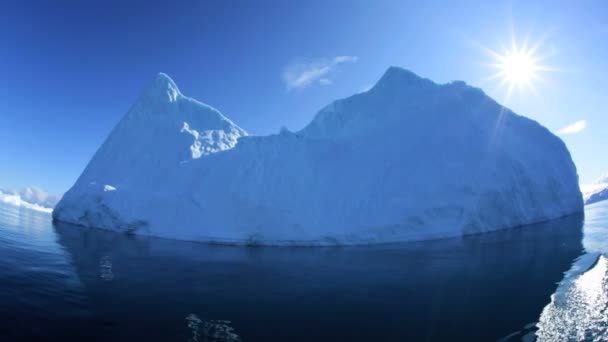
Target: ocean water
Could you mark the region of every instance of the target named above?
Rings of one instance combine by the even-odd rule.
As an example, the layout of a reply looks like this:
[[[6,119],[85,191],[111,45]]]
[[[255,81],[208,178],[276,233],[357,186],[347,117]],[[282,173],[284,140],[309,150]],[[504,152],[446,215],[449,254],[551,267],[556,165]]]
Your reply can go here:
[[[444,240],[363,247],[298,248],[288,247],[230,247],[118,234],[105,231],[51,223],[51,215],[0,204],[0,341],[438,341],[461,340],[486,341],[522,341],[607,340],[608,264],[603,256],[608,249],[608,204],[599,203],[586,208],[585,217],[573,216],[550,222],[499,232]]]

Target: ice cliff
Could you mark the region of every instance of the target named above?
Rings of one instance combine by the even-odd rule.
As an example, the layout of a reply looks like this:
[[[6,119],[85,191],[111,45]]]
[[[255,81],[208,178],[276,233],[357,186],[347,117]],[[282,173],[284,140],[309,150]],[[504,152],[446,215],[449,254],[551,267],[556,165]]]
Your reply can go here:
[[[476,88],[459,81],[441,85],[403,69],[391,67],[369,91],[336,101],[321,110],[308,126],[296,133],[285,130],[271,136],[251,136],[215,109],[183,95],[168,76],[160,73],[115,128],[97,152],[73,187],[65,194],[53,213],[55,220],[124,232],[180,239],[242,244],[301,245],[362,244],[429,239],[492,231],[553,219],[582,211],[583,205],[576,168],[564,143],[543,126],[500,105]]]

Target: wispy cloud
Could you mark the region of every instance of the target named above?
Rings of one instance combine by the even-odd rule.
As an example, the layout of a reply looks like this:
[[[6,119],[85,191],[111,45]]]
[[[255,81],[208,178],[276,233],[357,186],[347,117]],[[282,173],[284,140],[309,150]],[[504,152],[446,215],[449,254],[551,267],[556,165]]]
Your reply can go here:
[[[285,83],[288,90],[305,88],[313,84],[328,85],[334,83],[330,77],[332,72],[338,65],[346,63],[356,63],[359,57],[353,56],[337,56],[329,59],[320,59],[301,62],[303,61],[291,63],[285,67],[282,74],[282,78]]]
[[[586,120],[579,120],[559,130],[557,133],[561,135],[575,134],[578,133],[582,131],[586,128],[587,124]]]
[[[330,79],[326,78],[323,78],[319,79],[319,84],[324,85],[330,85],[334,82]]]

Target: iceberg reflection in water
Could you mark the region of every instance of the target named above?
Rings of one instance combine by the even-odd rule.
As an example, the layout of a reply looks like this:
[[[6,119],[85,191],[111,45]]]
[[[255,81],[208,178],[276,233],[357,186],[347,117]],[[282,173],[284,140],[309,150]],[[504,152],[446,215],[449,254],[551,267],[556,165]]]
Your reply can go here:
[[[195,341],[376,340],[439,340],[450,338],[494,340],[537,320],[563,274],[582,250],[582,216],[512,230],[454,239],[368,247],[316,248],[260,247],[251,248],[218,246],[125,235],[59,224],[55,226],[61,244],[72,258],[77,275],[84,285],[95,318],[104,324],[94,334],[109,340],[130,340],[145,339]]]
[[[86,341],[310,341],[497,340],[534,340],[537,333],[540,341],[589,339],[606,340],[606,283],[608,240],[608,205],[607,201],[587,207],[585,228],[581,217],[570,217],[543,224],[464,238],[368,247],[296,248],[228,247],[133,236],[60,224],[52,227],[49,215],[0,205],[0,339],[8,341]]]

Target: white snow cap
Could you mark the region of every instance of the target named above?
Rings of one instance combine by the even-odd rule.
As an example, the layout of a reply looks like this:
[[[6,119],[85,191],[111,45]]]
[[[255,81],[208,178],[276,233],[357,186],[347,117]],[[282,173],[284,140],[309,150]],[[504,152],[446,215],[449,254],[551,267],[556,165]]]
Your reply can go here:
[[[386,71],[380,79],[373,88],[401,88],[408,86],[418,86],[418,87],[422,84],[428,87],[435,86],[439,86],[431,81],[431,80],[423,78],[408,70],[399,67],[391,66]]]
[[[154,81],[150,84],[144,93],[146,97],[161,100],[166,100],[170,102],[174,102],[177,100],[178,96],[182,96],[177,86],[171,78],[165,73],[159,72],[156,77]]]
[[[295,133],[284,130],[275,135],[252,137],[214,108],[182,95],[168,76],[160,74],[115,128],[92,159],[76,183],[57,206],[53,214],[55,219],[84,226],[179,239],[244,244],[299,245],[365,244],[430,239],[493,231],[552,219],[583,211],[583,205],[576,168],[564,143],[544,127],[501,106],[478,89],[459,81],[440,85],[401,68],[391,67],[370,90],[332,103],[320,111],[308,126]],[[113,186],[114,191],[105,191],[104,184]]]
[[[602,176],[592,184],[587,185],[582,187],[583,191],[583,197],[586,205],[606,200],[608,199],[608,174],[605,174]]]

